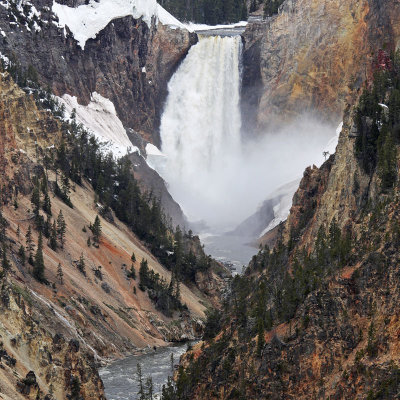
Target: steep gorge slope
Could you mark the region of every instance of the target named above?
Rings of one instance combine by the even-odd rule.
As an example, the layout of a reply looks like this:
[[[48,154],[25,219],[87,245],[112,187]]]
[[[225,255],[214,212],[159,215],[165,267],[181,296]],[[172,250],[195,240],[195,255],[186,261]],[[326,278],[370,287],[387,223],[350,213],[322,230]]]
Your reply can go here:
[[[2,215],[1,219],[2,263],[2,312],[0,316],[0,328],[4,351],[1,356],[7,364],[0,387],[0,393],[13,399],[20,398],[18,391],[28,390],[24,385],[16,387],[18,379],[22,381],[30,370],[34,371],[38,385],[31,383],[33,397],[40,388],[42,398],[52,390],[56,398],[64,398],[75,389],[85,398],[103,398],[102,384],[98,376],[97,369],[99,361],[124,355],[149,345],[163,345],[167,342],[197,337],[200,333],[206,305],[219,303],[220,290],[224,288],[227,274],[221,270],[221,276],[215,271],[205,271],[196,276],[197,284],[207,295],[202,294],[196,286],[180,285],[181,302],[186,304],[187,309],[165,317],[146,292],[139,289],[139,261],[146,258],[150,269],[169,282],[172,274],[150,252],[148,248],[111,211],[101,220],[102,232],[99,246],[88,246],[88,240],[93,241],[89,228],[102,206],[95,202],[96,195],[89,182],[84,180],[82,185],[74,184],[71,194],[72,209],[55,194],[54,188],[56,177],[54,171],[43,167],[47,155],[59,146],[66,134],[61,121],[50,112],[38,109],[32,96],[26,95],[14,82],[6,71],[0,75],[0,161],[2,177]],[[34,268],[21,258],[20,247],[27,244],[27,232],[31,226],[35,253],[38,246],[38,233],[35,229],[35,213],[32,198],[35,177],[43,177],[45,173],[48,177],[53,220],[62,210],[67,228],[64,248],[53,251],[45,238],[43,249],[46,285],[33,278]],[[134,264],[137,280],[127,277],[132,264],[131,257],[133,251],[138,259]],[[193,238],[193,251],[196,256],[203,257],[197,243]],[[79,261],[82,256],[86,265],[83,271]],[[58,274],[60,264],[63,272],[63,283]],[[8,355],[17,361],[8,361]]]

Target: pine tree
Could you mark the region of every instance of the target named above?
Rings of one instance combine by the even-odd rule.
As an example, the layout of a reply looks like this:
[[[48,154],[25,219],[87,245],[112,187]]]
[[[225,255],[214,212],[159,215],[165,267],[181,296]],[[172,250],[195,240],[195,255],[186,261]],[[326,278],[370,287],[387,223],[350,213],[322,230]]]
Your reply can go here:
[[[45,270],[44,260],[43,253],[43,237],[41,231],[39,234],[38,245],[35,257],[33,272],[33,275],[35,279],[42,283],[46,281],[44,272]]]
[[[174,368],[175,364],[174,359],[174,355],[172,352],[170,356],[170,363],[171,373],[172,377],[174,373]]]
[[[46,178],[45,175],[42,179],[41,184],[41,190],[44,196],[44,198],[42,206],[44,212],[48,215],[52,215],[51,206],[51,202],[50,197],[48,191],[48,183]]]
[[[91,229],[93,233],[93,239],[95,243],[99,244],[101,235],[101,231],[102,231],[100,219],[98,215],[97,215],[95,219],[94,223],[91,227]]]
[[[34,244],[32,238],[32,234],[31,227],[29,224],[28,230],[26,236],[26,249],[28,253],[28,260],[29,264],[33,265],[34,263],[33,258]]]
[[[4,273],[7,273],[11,268],[11,266],[7,257],[7,250],[6,245],[7,244],[3,243],[2,254],[2,268]]]
[[[57,218],[57,233],[59,242],[62,249],[64,248],[65,240],[66,227],[66,223],[61,209]]]
[[[70,194],[70,187],[69,178],[65,175],[62,176],[61,186],[61,190],[63,195],[65,199],[70,200],[69,196]]]
[[[79,400],[82,398],[81,395],[81,383],[79,377],[72,377],[71,382],[71,393],[70,400]]]
[[[136,261],[136,257],[134,252],[132,252],[131,260],[134,264]]]
[[[129,271],[127,275],[127,277],[132,279],[135,280],[136,280],[136,272],[134,266],[135,265],[131,265],[131,269]]]
[[[177,395],[173,379],[169,376],[168,375],[167,384],[168,385],[163,385],[162,390],[162,400],[173,400],[177,399]]]
[[[140,280],[139,288],[144,292],[147,285],[149,271],[148,264],[147,260],[143,259],[142,260],[140,266],[139,274]]]
[[[51,215],[52,215],[51,206],[51,202],[49,194],[46,192],[44,196],[43,205],[43,210],[46,214]]]
[[[20,226],[18,223],[17,232],[16,232],[18,239],[20,236]]]
[[[149,376],[146,380],[146,400],[153,400],[154,392],[153,381],[151,376]]]
[[[57,237],[58,233],[57,232],[57,228],[56,221],[53,221],[53,224],[50,233],[50,239],[49,243],[50,247],[53,251],[57,251],[58,246]]]
[[[0,242],[3,242],[6,238],[6,229],[8,224],[6,219],[4,218],[1,209],[0,212]],[[1,195],[0,197],[1,199]]]
[[[264,328],[264,324],[262,319],[260,317],[257,324],[258,326],[257,346],[257,356],[260,357],[262,353],[263,348],[265,343]]]
[[[18,251],[18,255],[20,259],[22,264],[25,265],[26,260],[25,249],[23,245],[21,245]]]
[[[48,238],[50,237],[51,233],[52,226],[51,219],[50,215],[47,215],[47,218],[44,224],[43,225],[43,230],[42,230],[45,237]]]
[[[32,192],[31,199],[31,203],[33,207],[33,212],[36,218],[38,217],[40,208],[40,192],[39,183],[36,177],[35,181],[35,185],[34,188]]]
[[[57,277],[60,284],[61,285],[63,285],[63,276],[64,276],[61,263],[59,263],[57,269]]]
[[[173,294],[175,298],[179,301],[181,300],[180,287],[180,283],[178,279],[176,279],[175,282],[175,290],[174,294]]]
[[[82,252],[81,255],[77,265],[78,268],[81,273],[86,276],[86,272],[85,267],[86,269],[85,260]]]

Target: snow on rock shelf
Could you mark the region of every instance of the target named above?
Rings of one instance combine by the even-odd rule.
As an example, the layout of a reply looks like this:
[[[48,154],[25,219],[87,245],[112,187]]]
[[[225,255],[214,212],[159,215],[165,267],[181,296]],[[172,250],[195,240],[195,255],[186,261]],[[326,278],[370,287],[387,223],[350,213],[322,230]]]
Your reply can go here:
[[[159,168],[163,168],[166,162],[166,155],[161,152],[157,147],[150,143],[148,143],[145,148],[147,156],[146,161],[149,167],[157,171]]]
[[[274,208],[274,218],[262,232],[259,237],[263,237],[266,233],[273,229],[277,226],[282,222],[286,220],[289,215],[292,204],[293,197],[299,186],[301,179],[299,178],[290,183],[283,186],[269,196],[269,198],[281,197],[280,201]],[[330,155],[335,153],[339,138],[341,132],[343,127],[343,120],[338,126],[335,132],[335,136],[331,138],[324,149],[322,157],[320,155],[317,165],[321,166],[325,160],[324,152]]]
[[[91,0],[88,5],[82,5],[75,8],[60,4],[53,0],[52,12],[56,14],[59,20],[58,26],[65,29],[67,25],[76,40],[83,50],[87,40],[92,39],[114,19],[120,18],[131,15],[136,19],[142,18],[150,27],[153,17],[162,24],[180,28],[186,28],[180,22],[160,6],[159,6],[155,0],[101,0],[98,2]]]
[[[9,11],[10,23],[19,27],[24,25],[26,29],[31,32],[33,28],[33,30],[37,32],[41,32],[41,28],[38,24],[41,18],[41,14],[32,3],[31,1],[27,0],[21,1],[4,0],[0,2],[0,6],[4,7]],[[3,37],[7,37],[4,31],[0,29],[0,33]]]
[[[274,218],[263,231],[259,236],[260,238],[280,224],[282,222],[286,220],[290,212],[292,204],[292,200],[295,193],[298,188],[301,179],[300,178],[283,186],[269,196],[271,199],[280,197],[279,203],[275,205],[273,209],[274,213]]]
[[[106,150],[111,151],[115,157],[121,157],[125,155],[129,152],[139,152],[138,148],[132,145],[122,124],[116,113],[114,105],[111,101],[94,92],[92,95],[91,102],[86,106],[78,104],[77,98],[66,94],[61,98],[59,98],[60,103],[65,105],[66,114],[70,117],[74,108],[76,111],[76,120],[92,133],[101,142],[107,142]]]

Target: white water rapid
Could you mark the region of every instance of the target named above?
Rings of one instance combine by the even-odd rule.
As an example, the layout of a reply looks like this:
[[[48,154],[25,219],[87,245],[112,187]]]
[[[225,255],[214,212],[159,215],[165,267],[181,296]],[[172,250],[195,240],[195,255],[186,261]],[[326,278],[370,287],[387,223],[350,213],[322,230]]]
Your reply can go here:
[[[242,39],[238,36],[200,36],[199,42],[194,46],[169,82],[169,93],[161,122],[162,153],[152,152],[147,160],[168,183],[171,194],[182,207],[190,221],[204,221],[212,232],[222,232],[233,228],[254,212],[269,193],[286,183],[300,177],[305,167],[313,163],[320,163],[325,145],[334,134],[335,130],[304,118],[279,133],[269,132],[255,141],[242,140],[240,106]]]

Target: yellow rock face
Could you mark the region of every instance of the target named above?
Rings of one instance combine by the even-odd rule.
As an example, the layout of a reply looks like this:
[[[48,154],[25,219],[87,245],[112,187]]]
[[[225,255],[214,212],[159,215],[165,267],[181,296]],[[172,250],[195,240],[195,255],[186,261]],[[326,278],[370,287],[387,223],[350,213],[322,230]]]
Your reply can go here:
[[[371,73],[370,67],[375,54],[382,48],[392,50],[398,45],[400,26],[397,22],[400,14],[400,5],[394,1],[380,2],[372,0],[293,0],[286,2],[279,14],[263,24],[250,24],[245,34],[245,74],[250,71],[259,75],[260,92],[254,115],[258,128],[282,123],[306,112],[335,123],[341,120],[345,104],[353,101],[363,83]],[[244,101],[246,101],[252,87],[247,91],[245,77]],[[259,57],[259,69],[254,66],[256,52]]]

